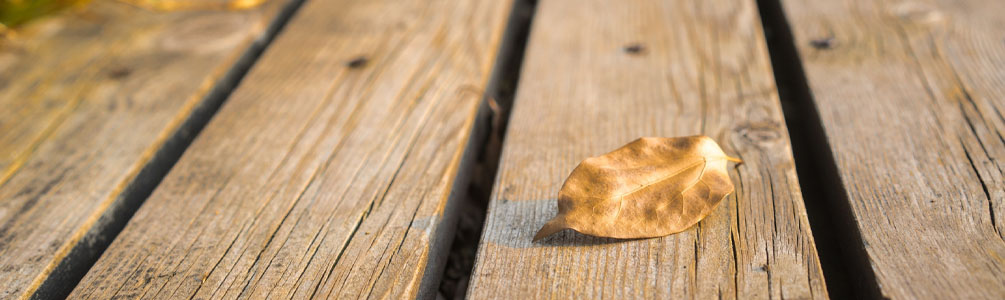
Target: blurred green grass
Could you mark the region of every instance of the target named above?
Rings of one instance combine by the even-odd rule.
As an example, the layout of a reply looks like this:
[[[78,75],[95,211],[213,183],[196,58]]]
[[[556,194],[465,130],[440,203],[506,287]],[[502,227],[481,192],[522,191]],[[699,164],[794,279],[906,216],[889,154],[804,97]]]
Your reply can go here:
[[[31,20],[74,6],[84,4],[90,0],[0,0],[0,24],[6,27],[11,28],[21,25]]]
[[[0,0],[0,34],[4,27],[13,28],[40,17],[54,13],[67,8],[84,5],[92,0]],[[257,7],[268,0],[120,0],[121,2],[155,11],[202,10],[242,10]]]

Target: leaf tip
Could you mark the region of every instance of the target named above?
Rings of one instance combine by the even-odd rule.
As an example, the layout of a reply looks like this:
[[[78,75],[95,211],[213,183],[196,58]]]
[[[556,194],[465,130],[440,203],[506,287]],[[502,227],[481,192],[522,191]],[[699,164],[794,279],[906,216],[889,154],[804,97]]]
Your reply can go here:
[[[556,216],[556,217],[544,224],[544,225],[535,235],[532,240],[532,242],[538,242],[544,238],[560,231],[567,228],[563,218],[560,216]]]
[[[740,164],[741,163],[743,163],[743,160],[738,158],[727,156],[726,155],[726,160]]]

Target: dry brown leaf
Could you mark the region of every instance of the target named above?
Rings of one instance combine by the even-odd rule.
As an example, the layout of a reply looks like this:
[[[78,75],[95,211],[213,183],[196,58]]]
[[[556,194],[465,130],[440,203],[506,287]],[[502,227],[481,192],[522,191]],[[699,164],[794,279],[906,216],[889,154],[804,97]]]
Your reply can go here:
[[[705,135],[674,138],[641,138],[607,154],[586,159],[570,174],[559,193],[558,202],[559,214],[546,223],[534,237],[536,241],[564,229],[572,229],[581,233],[595,236],[627,239],[665,236],[685,230],[698,222],[710,213],[722,199],[735,190],[726,170],[728,161],[741,162],[736,158],[727,156],[715,141]]]

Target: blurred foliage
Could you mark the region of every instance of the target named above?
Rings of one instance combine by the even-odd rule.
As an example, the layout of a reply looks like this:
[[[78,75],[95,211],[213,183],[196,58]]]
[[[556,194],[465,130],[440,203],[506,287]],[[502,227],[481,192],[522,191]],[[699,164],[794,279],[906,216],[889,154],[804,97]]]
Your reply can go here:
[[[34,19],[70,7],[85,4],[91,0],[0,0],[0,35],[4,28],[12,28]],[[268,0],[118,0],[122,2],[152,10],[161,11],[194,10],[240,10],[254,8]]]
[[[70,7],[77,5],[82,5],[90,0],[0,0],[0,24],[6,27],[15,27],[33,19]]]

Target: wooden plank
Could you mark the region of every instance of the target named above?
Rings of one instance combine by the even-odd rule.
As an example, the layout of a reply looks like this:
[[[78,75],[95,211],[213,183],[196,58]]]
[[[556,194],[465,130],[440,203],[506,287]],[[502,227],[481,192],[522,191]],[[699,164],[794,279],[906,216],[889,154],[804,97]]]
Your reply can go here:
[[[1005,2],[993,0],[935,1],[786,1],[781,1],[788,18],[820,120],[838,178],[835,185],[849,215],[845,219],[861,236],[843,243],[856,257],[863,273],[854,278],[874,278],[875,282],[865,282],[876,296],[895,298],[1002,298],[1005,294],[1005,157],[1005,48],[1001,42],[1005,32]]]
[[[500,165],[500,169],[468,296],[472,298],[809,298],[828,297],[800,193],[783,119],[754,0],[668,1],[542,0],[538,5]],[[564,179],[582,159],[608,152],[642,136],[683,136],[703,133],[717,140],[727,152],[746,161],[729,171],[737,191],[694,228],[664,238],[621,240],[589,237],[568,230],[540,243],[530,243],[535,232],[557,212],[555,198]]]
[[[197,298],[420,297],[433,296],[453,229],[452,204],[469,176],[462,173],[474,124],[488,121],[479,113],[483,95],[512,1],[386,0],[375,1],[313,0],[306,2],[230,98],[72,294],[70,298],[161,297]]]
[[[82,10],[34,22],[0,43],[0,217],[0,298],[36,296],[55,297],[42,284],[67,293],[71,287],[58,280],[82,276],[87,264],[94,261],[109,237],[104,231],[135,204],[126,198],[156,181],[153,175],[170,166],[170,152],[191,135],[189,126],[206,118],[205,110],[219,102],[212,97],[237,76],[226,73],[241,61],[251,57],[271,27],[291,1],[278,0],[244,11],[217,11],[151,12],[118,2],[98,0]]]

